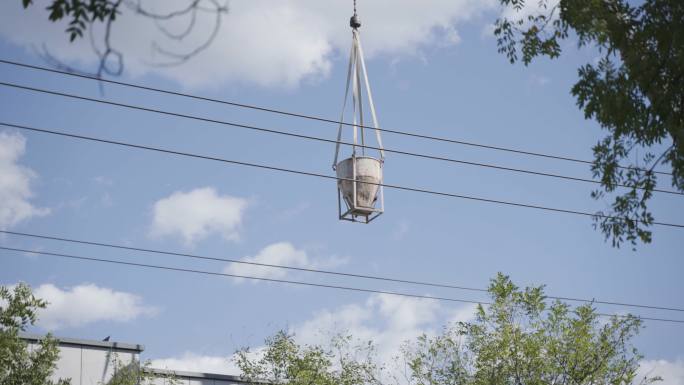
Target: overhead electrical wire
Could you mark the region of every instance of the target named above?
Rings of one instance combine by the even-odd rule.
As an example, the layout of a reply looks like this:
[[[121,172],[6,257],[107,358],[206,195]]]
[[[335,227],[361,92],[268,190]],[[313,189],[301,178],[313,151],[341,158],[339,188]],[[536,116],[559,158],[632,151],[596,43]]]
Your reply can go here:
[[[0,63],[9,65],[91,80],[148,91],[226,105],[283,115],[328,123],[339,124],[367,129],[376,129],[382,132],[413,137],[423,139],[456,144],[518,154],[592,165],[592,161],[562,156],[489,145],[459,140],[415,133],[412,132],[367,126],[310,115],[263,107],[185,93],[131,83],[96,77],[84,74],[70,72],[3,59],[0,59]],[[650,171],[656,174],[672,176],[672,173],[648,170],[636,167],[619,165],[618,168],[645,171]]]
[[[353,273],[349,273],[327,270],[272,264],[218,257],[212,257],[186,253],[167,251],[131,246],[69,238],[5,230],[0,230],[0,233],[14,236],[18,236],[77,244],[156,254],[182,257],[194,259],[225,262],[239,264],[306,272],[380,281],[416,285],[430,287],[453,289],[477,292],[488,292],[487,289],[421,281]],[[684,312],[684,308],[669,307],[599,300],[547,295],[547,298],[566,301],[589,303],[667,311]]]
[[[2,233],[137,251],[247,264],[269,267],[345,276],[401,283],[484,292],[488,291],[485,289],[366,275],[243,261],[140,248],[9,231],[0,231]],[[119,261],[84,257],[39,251],[0,247],[0,249],[75,259],[185,272],[215,275],[283,283],[411,297],[456,302],[490,304],[486,302],[437,297],[313,283],[246,276]],[[262,111],[284,115],[350,126],[355,124],[325,118],[216,99],[112,80],[0,59],[1,63],[93,80],[150,91]],[[112,102],[0,82],[1,85],[113,105],[210,122],[307,139],[333,143],[339,143],[334,140],[240,124],[227,122]],[[337,179],[329,176],[214,158],[204,156],[86,137],[53,131],[32,128],[0,122],[1,125],[101,142],[182,155],[295,173]],[[590,161],[566,157],[487,145],[396,130],[380,128],[379,131],[421,138],[520,154],[588,164],[594,164]],[[601,183],[594,180],[467,161],[390,149],[384,149],[388,152],[411,156],[530,174],[593,183]],[[594,214],[486,199],[397,186],[378,184],[386,187],[451,196],[468,199],[577,214],[613,218]],[[683,312],[684,309],[566,297],[546,296],[551,299],[651,309]],[[684,320],[638,317],[643,320],[684,323]],[[654,189],[653,191],[672,194],[684,195],[680,192]],[[680,225],[654,222],[653,224],[665,226],[684,227]],[[632,167],[618,166],[625,169],[647,170]],[[657,174],[672,175],[666,172],[652,171]],[[621,316],[598,313],[602,316]],[[371,146],[363,146],[370,149],[379,149]],[[339,142],[344,145],[352,145],[351,143]],[[625,184],[617,186],[631,188]],[[362,126],[374,130],[375,127]]]
[[[277,130],[214,119],[134,105],[116,102],[66,93],[10,83],[0,82],[0,85],[24,90],[103,104],[181,118],[241,128],[304,139],[336,144],[338,143],[349,146],[354,146],[354,144],[349,142],[338,142],[335,140]],[[601,182],[596,180],[515,168],[484,163],[467,161],[444,157],[423,154],[386,148],[382,148],[385,152],[415,157],[448,162],[495,169],[506,171],[567,180],[597,184],[601,184]],[[684,195],[684,192],[658,189],[655,188],[650,191],[661,193],[676,195]],[[364,145],[362,147],[373,150],[381,150],[380,147]],[[621,184],[616,184],[617,187],[632,188],[632,186]],[[635,188],[642,190],[645,188],[639,187]]]
[[[0,125],[25,130],[89,141],[145,150],[219,162],[287,173],[321,178],[333,180],[353,181],[352,179],[311,172],[296,170],[280,167],[228,159],[190,153],[149,146],[92,137],[64,132],[37,128],[0,121]],[[485,198],[411,187],[390,184],[367,182],[362,182],[371,185],[375,185],[392,189],[422,193],[427,194],[510,206],[528,208],[546,211],[609,219],[613,219],[637,222],[643,222],[639,220],[574,210],[556,208],[543,206]],[[653,221],[649,224],[667,227],[684,228],[684,224]]]
[[[203,256],[194,254],[175,252],[152,249],[99,242],[44,235],[4,230],[0,230],[0,233],[4,234],[34,238],[94,246],[141,252],[174,256],[205,260],[216,261],[247,265],[283,269],[297,271],[316,273],[382,281],[407,284],[473,291],[486,292],[486,289],[480,289],[444,284],[433,283],[393,278],[341,272],[326,270],[264,263],[216,257]],[[684,309],[653,308],[659,310],[667,310],[680,311],[684,312]]]
[[[75,260],[96,262],[114,264],[162,270],[236,278],[260,281],[290,284],[304,286],[379,294],[421,299],[487,305],[491,305],[491,302],[446,297],[442,297],[423,295],[401,292],[388,291],[319,283],[271,278],[259,277],[201,270],[166,266],[109,259],[79,256],[70,254],[58,253],[0,246],[0,250],[42,255],[46,256],[57,257]],[[684,320],[635,316],[633,317],[648,321],[654,321],[684,324]],[[609,317],[625,318],[629,315],[616,314],[595,313],[600,316]]]
[[[0,246],[0,250],[12,251],[26,253],[66,258],[78,260],[94,261],[133,266],[159,269],[212,275],[261,281],[291,284],[344,290],[383,294],[424,299],[477,304],[490,304],[486,302],[470,300],[441,297],[436,297],[407,293],[386,291],[342,286],[281,279],[269,278],[226,273],[192,269],[172,267],[116,260],[88,257],[44,251],[15,248]]]

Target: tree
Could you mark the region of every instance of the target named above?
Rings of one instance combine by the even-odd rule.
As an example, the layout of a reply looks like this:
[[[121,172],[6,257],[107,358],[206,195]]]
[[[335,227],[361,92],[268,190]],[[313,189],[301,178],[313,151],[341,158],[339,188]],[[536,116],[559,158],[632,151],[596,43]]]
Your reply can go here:
[[[615,247],[629,241],[634,248],[638,241],[651,243],[653,218],[647,204],[655,188],[657,175],[665,175],[677,191],[684,192],[684,3],[680,0],[645,0],[639,5],[632,5],[626,0],[532,0],[538,7],[530,14],[524,0],[499,0],[504,7],[512,7],[516,16],[499,18],[496,23],[495,33],[499,52],[504,53],[512,64],[521,59],[526,66],[539,55],[554,59],[562,53],[561,41],[570,37],[576,38],[580,47],[592,47],[601,55],[598,63],[587,63],[578,69],[579,80],[570,90],[587,119],[594,119],[609,133],[593,147],[594,159],[591,170],[602,186],[590,195],[596,200],[615,194],[610,210],[594,217],[594,224]],[[672,173],[654,171],[657,165],[670,165]],[[628,191],[621,194],[616,192],[620,185],[629,185]]]
[[[166,38],[175,41],[182,41],[192,34],[195,27],[198,13],[210,13],[216,16],[212,32],[206,40],[187,52],[174,52],[164,49],[158,42],[153,42],[151,47],[154,52],[166,60],[156,64],[166,66],[178,65],[188,60],[208,47],[218,34],[223,16],[229,11],[225,0],[189,0],[187,6],[164,13],[159,13],[149,10],[142,4],[142,0],[52,0],[46,8],[49,20],[53,22],[68,20],[68,25],[65,32],[71,42],[84,37],[87,31],[90,43],[98,62],[96,70],[91,73],[70,66],[56,59],[49,51],[47,47],[43,47],[42,55],[44,59],[57,67],[70,72],[85,73],[99,78],[105,75],[118,76],[123,73],[124,61],[122,52],[111,44],[112,24],[122,12],[127,11],[148,19],[153,22]],[[180,32],[172,32],[165,27],[165,23],[176,20],[187,20],[187,27]],[[93,31],[96,24],[102,24],[104,31],[98,39]],[[33,0],[21,0],[23,7],[27,8],[33,4]]]
[[[58,342],[49,334],[39,342],[37,350],[29,351],[28,344],[19,337],[19,333],[25,331],[28,326],[36,322],[38,310],[46,307],[46,302],[33,296],[30,286],[21,283],[12,290],[0,285],[0,384],[7,385],[68,385],[70,381],[62,378],[56,382],[50,380],[55,369],[59,354]]]
[[[660,380],[656,377],[636,378],[641,356],[629,342],[641,328],[640,320],[632,316],[614,316],[603,323],[590,303],[573,309],[559,300],[547,306],[542,286],[522,290],[515,286],[507,276],[499,274],[491,283],[488,289],[493,303],[486,307],[479,304],[474,322],[457,324],[447,328],[438,336],[431,338],[424,335],[415,342],[406,346],[405,355],[410,371],[410,382],[415,385],[508,385],[548,384],[569,385],[612,384],[616,385],[645,384]]]
[[[301,346],[296,343],[293,335],[280,331],[266,341],[265,351],[260,358],[254,358],[247,347],[236,352],[235,362],[242,373],[242,377],[252,383],[257,384],[267,382],[276,384],[285,383],[289,385],[381,385],[376,375],[379,369],[373,361],[373,346],[369,344],[365,346],[351,346],[351,336],[337,336],[332,339],[330,348],[325,348],[321,346]]]

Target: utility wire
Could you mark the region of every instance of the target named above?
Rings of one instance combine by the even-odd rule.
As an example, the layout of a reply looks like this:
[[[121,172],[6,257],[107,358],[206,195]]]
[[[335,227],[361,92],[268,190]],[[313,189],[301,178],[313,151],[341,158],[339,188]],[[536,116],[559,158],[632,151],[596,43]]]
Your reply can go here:
[[[201,270],[140,263],[100,258],[87,257],[68,254],[32,250],[0,246],[0,250],[28,253],[84,261],[89,261],[155,269],[227,277],[297,285],[360,292],[398,296],[421,299],[487,305],[493,305],[489,302],[445,297],[439,297],[407,293],[353,287],[315,283],[309,282],[269,278],[249,276]],[[640,320],[680,323],[684,324],[684,320],[661,318],[642,317],[638,316]],[[600,316],[624,318],[629,317],[629,315],[595,313]]]
[[[350,146],[355,146],[353,143],[334,140],[254,126],[184,114],[123,103],[116,102],[49,90],[9,83],[0,82],[0,85],[35,92],[92,102],[164,115],[199,121],[228,126],[248,129],[257,131],[335,144],[340,144]],[[415,157],[448,162],[495,169],[506,171],[528,174],[596,184],[601,184],[601,182],[596,180],[549,173],[535,171],[461,160],[398,150],[365,145],[361,146],[355,145],[364,148]],[[655,188],[650,191],[676,195],[684,195],[684,192],[658,189]],[[615,184],[616,187],[632,188],[632,186],[621,184]],[[641,186],[636,189],[645,190]]]
[[[229,105],[313,120],[350,126],[355,124],[308,115],[267,108],[188,94],[130,83],[94,77],[87,75],[53,69],[0,59],[0,63],[6,64],[93,80],[150,91]],[[328,274],[340,275],[420,285],[486,292],[486,289],[462,287],[451,285],[363,275],[277,265],[250,263],[244,261],[188,255],[180,253],[167,252],[91,242],[5,231],[0,231],[4,233],[58,240],[156,253],[186,256],[197,258],[218,260],[235,263],[245,263],[269,267],[297,270]],[[593,162],[584,160],[507,148],[430,136],[395,130],[377,128],[379,131],[427,139],[528,155],[588,164],[593,164]],[[412,156],[492,168],[516,172],[594,183],[601,183],[593,180],[505,167],[501,166],[472,162],[390,149],[384,149],[389,152]],[[121,104],[96,99],[84,98],[90,101],[111,104],[122,107],[135,108],[165,114],[170,114],[186,118],[204,120],[210,122],[309,139],[334,143],[338,141],[227,122],[218,121],[192,116],[186,116],[178,114]],[[673,311],[684,311],[684,309],[583,299],[577,298],[548,296],[548,298],[571,301],[586,302]],[[6,86],[22,88],[34,91],[45,92],[68,97],[83,98],[75,95],[63,94],[6,83],[0,83]],[[672,194],[684,195],[680,192],[654,189],[653,191]],[[619,166],[621,168],[648,171],[639,168]],[[0,124],[19,128],[30,129],[30,128],[1,123]],[[666,172],[654,171],[654,173],[666,175],[673,175]],[[375,127],[355,125],[362,128],[376,129]],[[186,155],[196,157],[196,155],[178,153],[178,155]],[[364,146],[371,149],[380,149],[372,146]],[[339,142],[344,145],[353,145],[346,142]],[[652,319],[650,320],[672,321],[674,320]],[[400,187],[384,185],[394,189]],[[384,294],[404,295],[388,292]],[[619,185],[617,186],[631,188],[631,186]],[[672,224],[654,223],[667,226]],[[38,131],[59,134],[44,130]],[[107,143],[124,144],[106,141]],[[560,210],[565,213],[569,210]],[[673,225],[678,228],[682,225]],[[586,215],[594,214],[582,213]]]
[[[290,280],[250,276],[201,270],[163,266],[116,260],[87,257],[44,251],[40,251],[0,246],[0,250],[4,250],[18,252],[35,254],[81,260],[102,262],[125,265],[158,269],[205,274],[220,276],[253,280],[309,286],[372,293],[384,294],[407,297],[425,299],[476,304],[483,304],[487,305],[492,304],[487,302],[470,300],[441,297],[437,297],[407,293],[386,291],[351,287]]]
[[[2,59],[0,59],[0,63],[10,65],[91,80],[165,94],[226,105],[300,118],[329,123],[340,124],[347,126],[354,126],[366,129],[377,129],[378,131],[430,140],[488,149],[544,158],[560,160],[592,165],[592,161],[516,149],[482,144],[453,139],[414,133],[405,131],[367,126],[310,115],[290,112],[281,110],[234,102],[173,91],[137,84],[101,78],[88,75],[65,71]],[[641,171],[649,171],[638,167],[622,166],[617,167],[624,169],[631,169]],[[656,174],[672,176],[671,173],[659,171],[650,171]]]
[[[452,285],[422,281],[410,280],[381,276],[376,276],[353,273],[349,273],[326,270],[263,263],[232,259],[227,258],[211,257],[185,253],[167,251],[99,242],[53,236],[3,230],[0,230],[0,233],[11,235],[49,240],[94,246],[149,253],[174,256],[178,256],[188,258],[224,262],[247,265],[307,272],[372,280],[417,285],[429,287],[445,288],[477,292],[488,292],[487,289]],[[548,294],[547,298],[566,301],[600,304],[668,311],[684,312],[683,308],[666,307],[660,306],[637,304],[568,297],[550,296]]]
[[[417,285],[482,292],[487,292],[487,289],[480,289],[444,284],[433,283],[384,277],[317,269],[263,263],[224,258],[203,256],[194,254],[166,251],[99,242],[44,235],[19,232],[4,230],[0,230],[0,233],[11,235],[35,238],[80,244],[134,251],[175,256],[205,260],[217,261],[248,265],[291,270],[349,277]],[[684,309],[677,309],[661,308],[664,310],[684,311]],[[655,307],[654,309],[662,309]]]
[[[280,167],[221,158],[189,153],[155,147],[98,138],[75,134],[32,127],[4,122],[0,122],[0,125],[25,130],[84,140],[152,151],[182,156],[215,161],[231,164],[251,167],[293,174],[303,175],[340,181],[346,181],[355,182],[350,178],[344,178],[323,174],[291,169]],[[369,182],[362,182],[365,184],[401,190],[454,198],[484,202],[496,204],[541,210],[599,218],[614,219],[635,222],[644,222],[639,220],[574,210],[563,209],[530,204],[506,201],[437,191],[389,184]],[[679,224],[653,221],[649,224],[669,227],[684,228],[684,224]]]

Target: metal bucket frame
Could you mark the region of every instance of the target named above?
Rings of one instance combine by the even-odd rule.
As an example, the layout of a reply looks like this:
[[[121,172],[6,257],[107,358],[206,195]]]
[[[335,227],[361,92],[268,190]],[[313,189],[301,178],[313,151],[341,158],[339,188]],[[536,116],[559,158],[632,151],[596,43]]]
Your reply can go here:
[[[351,180],[344,178],[338,178],[337,188],[338,192],[338,211],[339,219],[348,221],[368,224],[369,223],[384,213],[384,192],[383,188],[384,174],[381,174],[380,182],[378,184],[379,189],[377,193],[377,199],[376,206],[379,204],[379,208],[371,207],[363,207],[357,206],[357,183],[369,183],[357,181],[357,174],[356,170],[357,160],[356,154],[352,154],[352,176]],[[353,199],[351,207],[344,198],[342,190],[339,183],[340,180],[351,181],[353,186],[352,193]],[[344,209],[342,203],[344,201],[346,209]],[[360,213],[361,210],[366,213]]]

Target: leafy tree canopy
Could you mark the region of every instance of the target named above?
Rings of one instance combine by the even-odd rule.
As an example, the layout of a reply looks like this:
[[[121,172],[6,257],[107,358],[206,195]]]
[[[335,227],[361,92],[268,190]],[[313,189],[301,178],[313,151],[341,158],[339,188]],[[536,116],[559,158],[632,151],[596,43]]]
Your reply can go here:
[[[603,321],[589,303],[573,309],[559,301],[547,304],[541,287],[518,289],[507,276],[499,274],[491,283],[489,291],[494,303],[488,306],[478,306],[474,322],[456,324],[446,328],[442,334],[431,338],[424,336],[406,346],[405,353],[410,370],[411,385],[484,385],[601,384],[648,384],[660,378],[636,378],[641,356],[629,342],[638,332],[641,326],[640,320],[632,316],[616,317]]]
[[[352,346],[351,336],[334,336],[330,348],[325,348],[321,346],[301,346],[296,343],[293,335],[282,331],[267,339],[264,353],[251,354],[247,348],[241,350],[236,353],[235,361],[245,379],[255,384],[268,382],[277,384],[284,383],[292,385],[381,385],[377,377],[379,370],[378,366],[373,362],[373,347],[371,343],[365,346]]]
[[[616,248],[626,241],[635,246],[638,241],[650,243],[653,235],[648,228],[654,221],[647,205],[656,184],[656,165],[669,165],[673,173],[666,176],[677,191],[684,192],[684,2],[680,0],[646,0],[635,5],[625,0],[527,0],[537,5],[536,11],[529,15],[525,0],[500,0],[502,5],[517,10],[513,16],[497,19],[495,31],[499,50],[513,63],[520,60],[526,65],[539,56],[555,58],[562,53],[561,42],[571,37],[577,39],[579,47],[593,47],[602,55],[597,63],[587,63],[578,69],[578,81],[570,90],[587,119],[594,119],[609,133],[594,146],[593,174],[601,180],[601,189],[592,192],[592,198],[601,199],[615,191],[621,183],[632,187],[626,192],[616,194],[609,211],[597,213],[611,218],[595,216],[595,225]]]

